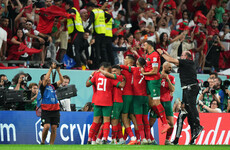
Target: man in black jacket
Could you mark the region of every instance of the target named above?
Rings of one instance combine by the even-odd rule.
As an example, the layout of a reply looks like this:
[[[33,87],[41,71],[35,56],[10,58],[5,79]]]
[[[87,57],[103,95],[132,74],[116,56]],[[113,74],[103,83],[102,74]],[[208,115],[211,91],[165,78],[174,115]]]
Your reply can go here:
[[[179,75],[181,83],[181,87],[183,91],[183,95],[182,102],[184,106],[184,111],[187,112],[188,121],[191,128],[191,133],[192,137],[190,143],[190,144],[194,144],[194,141],[199,135],[203,129],[204,128],[200,124],[199,114],[196,107],[196,99],[199,91],[199,87],[198,85],[196,69],[195,64],[191,59],[191,52],[187,51],[182,52],[181,57],[181,59],[176,59],[171,57],[166,51],[162,51],[161,49],[157,49],[157,50],[162,57],[167,61],[174,64],[179,67]]]

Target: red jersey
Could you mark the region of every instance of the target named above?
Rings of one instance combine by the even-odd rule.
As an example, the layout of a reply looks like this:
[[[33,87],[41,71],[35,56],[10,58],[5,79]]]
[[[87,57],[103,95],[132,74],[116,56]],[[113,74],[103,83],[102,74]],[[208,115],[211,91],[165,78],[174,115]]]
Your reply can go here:
[[[157,44],[156,45],[156,49],[159,49],[157,48],[167,51],[168,47],[168,45],[165,46],[160,44],[161,43]]]
[[[113,102],[122,103],[123,103],[122,94],[122,89],[117,87],[114,87],[113,92]],[[123,81],[123,76],[121,75],[114,75],[116,76],[115,79],[116,81],[121,82]]]
[[[123,89],[123,93],[121,94],[126,95],[133,95],[133,86],[132,88],[133,84],[133,77],[132,73],[126,70],[122,70],[121,73],[125,76],[126,80],[126,83],[124,88]]]
[[[168,83],[166,80],[166,78],[162,78],[161,82],[160,95],[160,101],[163,102],[171,101],[172,100],[172,96],[170,95],[170,91]],[[173,85],[175,85],[175,77],[171,75],[168,75],[170,80]]]
[[[197,42],[197,47],[200,47],[203,43],[204,39],[206,39],[206,37],[205,33],[201,32],[199,33],[201,34],[194,36],[194,38]],[[204,54],[208,53],[207,52],[208,46],[207,41],[206,43],[203,50]]]
[[[145,80],[159,80],[160,78],[160,74],[159,72],[161,64],[160,55],[155,51],[154,51],[149,54],[148,52],[146,55],[146,64],[145,69],[144,67],[145,72],[149,72],[153,70],[153,67],[158,67],[158,73],[154,75],[151,75],[145,76]]]
[[[131,71],[133,75],[133,95],[138,96],[147,96],[146,83],[145,78],[144,80],[144,76],[141,72],[141,68],[139,67],[129,67],[124,65],[120,65],[121,68],[124,69]]]
[[[96,92],[97,91],[96,88],[95,84],[92,85],[93,89],[93,93],[92,100],[92,104],[94,104]],[[94,75],[95,77],[98,73],[99,75],[99,72],[95,72]]]
[[[94,99],[93,101],[95,105],[102,106],[111,106],[113,105],[112,96],[113,86],[118,86],[119,84],[119,82],[115,80],[109,79],[111,78],[106,78],[103,74],[99,73],[95,75],[94,75],[92,79],[88,81],[90,82],[90,83],[95,85],[96,87],[96,94],[94,95]]]
[[[219,35],[219,31],[218,28],[214,29],[210,26],[207,27],[208,35]]]

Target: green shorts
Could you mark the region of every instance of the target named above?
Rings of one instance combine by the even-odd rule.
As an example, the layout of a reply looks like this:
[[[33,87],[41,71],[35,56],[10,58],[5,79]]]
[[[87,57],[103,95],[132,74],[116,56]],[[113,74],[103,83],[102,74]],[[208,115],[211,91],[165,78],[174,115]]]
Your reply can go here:
[[[94,117],[102,116],[105,117],[110,117],[111,115],[112,110],[112,106],[102,106],[94,105]]]
[[[133,97],[132,95],[124,95],[122,96],[123,102],[123,108],[122,112],[123,114],[130,113],[131,109],[130,111],[131,108]],[[133,107],[132,108],[133,110]]]
[[[134,114],[142,114],[147,115],[149,110],[148,97],[146,96],[134,96],[133,100]]]
[[[115,102],[113,104],[112,110],[111,119],[120,119],[121,114],[122,112],[123,107],[123,103],[119,103]]]
[[[160,99],[160,91],[161,83],[161,79],[157,80],[147,80],[147,94],[150,95],[152,95],[150,96],[154,99],[152,100],[156,99]]]
[[[161,103],[163,106],[165,110],[166,116],[174,116],[172,108],[171,101],[167,101],[169,102],[161,102]],[[157,114],[152,110],[151,109],[150,116],[150,117],[154,118],[158,118]]]

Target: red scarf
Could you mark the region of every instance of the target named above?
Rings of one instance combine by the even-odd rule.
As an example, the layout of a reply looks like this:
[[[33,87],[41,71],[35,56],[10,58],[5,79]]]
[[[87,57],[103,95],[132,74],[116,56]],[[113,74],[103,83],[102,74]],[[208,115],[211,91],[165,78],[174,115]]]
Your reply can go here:
[[[27,36],[27,42],[31,42],[30,38],[31,37]],[[34,35],[34,31],[35,30],[31,29],[30,34]]]

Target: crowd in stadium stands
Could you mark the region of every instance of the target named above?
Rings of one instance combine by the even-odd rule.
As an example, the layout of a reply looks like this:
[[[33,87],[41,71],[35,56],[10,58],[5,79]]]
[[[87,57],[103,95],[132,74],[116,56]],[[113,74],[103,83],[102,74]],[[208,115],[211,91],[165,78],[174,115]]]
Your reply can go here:
[[[106,61],[112,64],[123,64],[126,55],[131,54],[136,58],[146,56],[143,48],[143,44],[146,40],[150,40],[156,43],[156,48],[160,48],[166,50],[172,57],[177,58],[184,51],[190,51],[199,73],[204,73],[204,67],[209,67],[211,71],[219,72],[222,69],[230,68],[230,31],[229,27],[230,3],[228,0],[149,0],[131,0],[127,1],[119,0],[81,0],[77,1],[65,0],[1,0],[0,13],[1,21],[0,26],[1,37],[1,60],[23,60],[26,62],[33,60],[41,62],[37,66],[46,67],[45,61],[54,60],[66,63],[66,68],[81,69],[98,69],[100,63]],[[99,11],[105,12],[102,18],[98,14]],[[101,24],[100,19],[104,20],[104,24]],[[77,21],[71,24],[71,19]],[[73,12],[72,7],[77,7]],[[19,64],[10,64],[14,66]],[[6,38],[4,31],[7,33]]]

